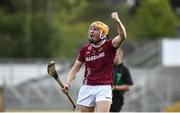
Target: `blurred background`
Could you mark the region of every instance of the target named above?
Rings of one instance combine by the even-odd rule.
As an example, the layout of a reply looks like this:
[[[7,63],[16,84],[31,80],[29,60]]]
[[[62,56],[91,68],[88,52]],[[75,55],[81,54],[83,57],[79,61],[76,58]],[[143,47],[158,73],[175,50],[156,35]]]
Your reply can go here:
[[[64,81],[66,82],[67,74],[78,54],[79,49],[84,43],[88,43],[87,38],[87,34],[89,26],[93,21],[100,20],[107,24],[110,28],[110,37],[113,37],[117,35],[117,31],[115,23],[111,20],[111,14],[113,11],[117,11],[122,22],[126,28],[128,37],[123,46],[122,47],[124,54],[124,62],[129,68],[133,78],[134,84],[132,88],[125,96],[125,104],[123,107],[123,112],[139,112],[180,111],[180,31],[180,0],[0,0],[0,111],[72,111],[72,106],[68,99],[61,91],[57,83],[47,73],[47,65],[50,60],[55,60],[59,76]],[[70,91],[76,101],[80,86],[82,85],[83,73],[84,69],[81,69],[76,80],[72,84]]]

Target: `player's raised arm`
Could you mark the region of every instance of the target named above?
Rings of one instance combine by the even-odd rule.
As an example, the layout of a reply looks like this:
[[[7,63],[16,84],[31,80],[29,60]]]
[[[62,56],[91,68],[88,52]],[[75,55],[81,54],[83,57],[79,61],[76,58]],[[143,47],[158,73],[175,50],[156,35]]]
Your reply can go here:
[[[117,25],[118,32],[118,36],[115,37],[112,41],[112,43],[113,47],[117,48],[120,47],[123,42],[126,38],[127,37],[125,28],[121,21],[120,20],[118,16],[118,13],[117,12],[113,12],[111,16],[113,20],[114,20]]]

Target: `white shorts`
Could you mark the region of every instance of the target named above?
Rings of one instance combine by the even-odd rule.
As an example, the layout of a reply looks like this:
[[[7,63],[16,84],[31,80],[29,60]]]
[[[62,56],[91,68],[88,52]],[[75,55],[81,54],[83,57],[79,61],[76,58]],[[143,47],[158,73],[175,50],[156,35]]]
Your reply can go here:
[[[96,106],[96,102],[103,101],[108,101],[112,102],[112,92],[111,85],[104,85],[92,86],[88,85],[85,85],[81,86],[78,97],[77,102],[78,105],[81,105],[85,106],[90,107]]]

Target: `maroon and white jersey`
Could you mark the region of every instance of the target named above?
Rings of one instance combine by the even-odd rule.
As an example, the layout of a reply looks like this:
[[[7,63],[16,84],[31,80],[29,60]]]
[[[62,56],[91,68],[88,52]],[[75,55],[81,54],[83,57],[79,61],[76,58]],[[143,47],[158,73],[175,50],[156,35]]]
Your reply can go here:
[[[104,40],[103,44],[102,45],[98,47],[91,44],[87,44],[82,47],[79,53],[79,55],[77,59],[81,62],[84,62],[85,64],[85,72],[83,84],[92,85],[112,85],[113,79],[113,60],[115,56],[116,51],[116,47],[115,49],[112,44],[112,40]]]

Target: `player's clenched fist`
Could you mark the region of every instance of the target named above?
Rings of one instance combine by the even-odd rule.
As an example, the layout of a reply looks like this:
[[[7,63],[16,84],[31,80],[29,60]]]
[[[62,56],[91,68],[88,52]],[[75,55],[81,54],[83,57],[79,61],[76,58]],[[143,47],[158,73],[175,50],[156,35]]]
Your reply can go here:
[[[116,22],[120,22],[120,20],[118,16],[118,13],[117,12],[113,12],[111,15],[112,19]]]

